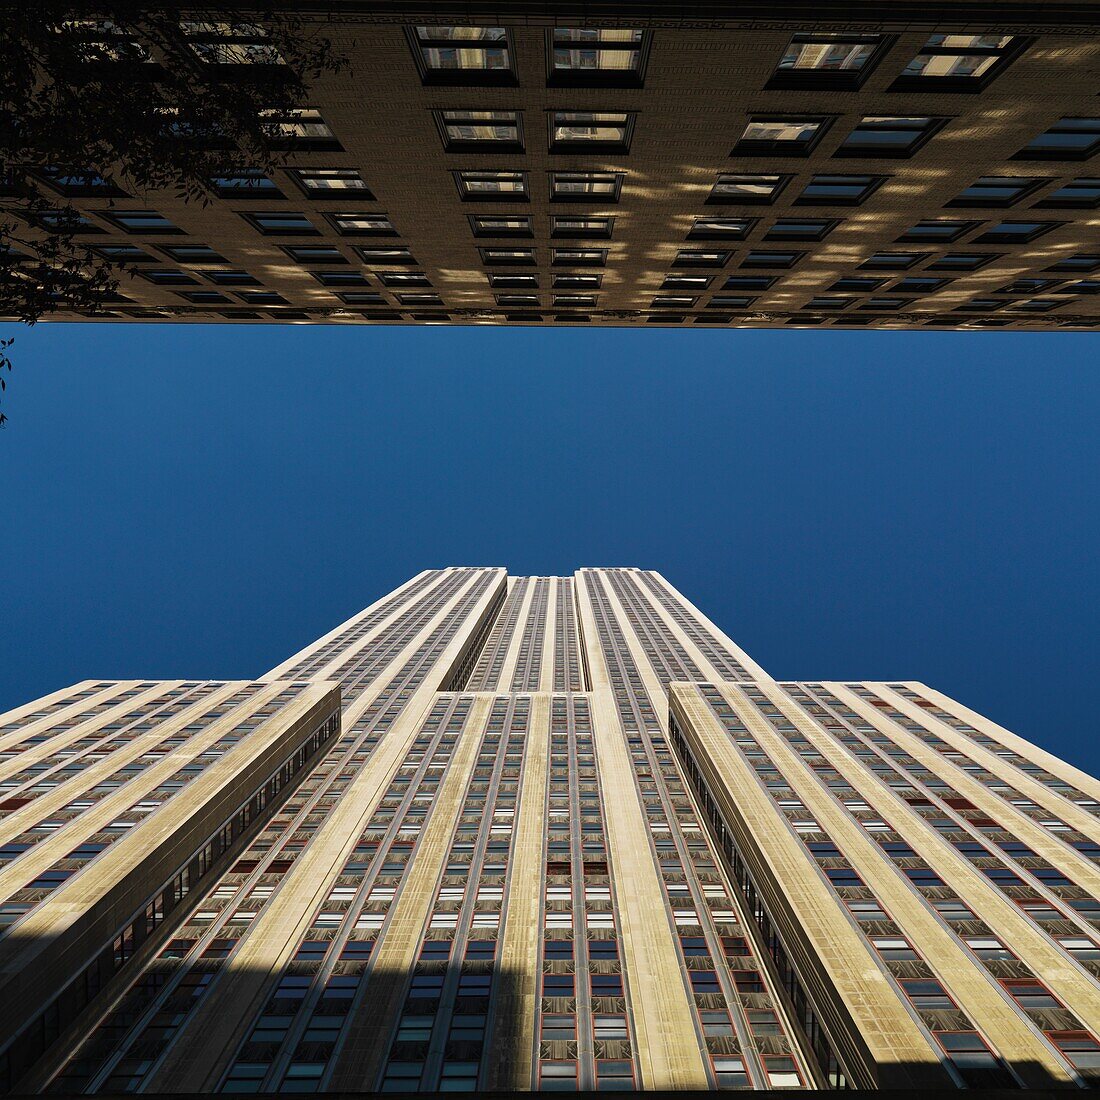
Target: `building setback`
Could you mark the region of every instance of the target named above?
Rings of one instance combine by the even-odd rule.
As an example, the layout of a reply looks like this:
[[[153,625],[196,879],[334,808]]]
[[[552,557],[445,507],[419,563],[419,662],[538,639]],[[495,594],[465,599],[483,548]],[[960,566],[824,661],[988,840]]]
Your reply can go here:
[[[1100,323],[1100,118],[1095,85],[1100,46],[1095,3],[820,4],[813,13],[784,3],[652,5],[636,3],[382,3],[339,1],[300,7],[308,23],[328,10],[323,30],[349,65],[316,81],[310,102],[280,121],[294,152],[269,178],[242,171],[210,182],[212,202],[185,204],[170,192],[131,196],[110,182],[57,171],[40,177],[40,189],[82,211],[81,240],[134,268],[105,314],[109,320],[771,327],[1093,329]],[[254,23],[187,21],[197,54],[224,75],[227,96],[254,64],[279,64]],[[120,30],[77,24],[100,68]]]
[[[126,1093],[1042,1087],[1086,1087],[1100,1079],[1100,783],[922,684],[777,682],[656,572],[584,568],[572,577],[510,577],[500,568],[426,570],[253,683],[88,681],[0,716],[0,1081],[11,1092]]]

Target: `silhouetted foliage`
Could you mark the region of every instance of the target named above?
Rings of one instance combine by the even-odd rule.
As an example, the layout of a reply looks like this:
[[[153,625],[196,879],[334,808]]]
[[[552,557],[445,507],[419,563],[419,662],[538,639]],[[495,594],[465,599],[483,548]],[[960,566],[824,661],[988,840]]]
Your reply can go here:
[[[243,171],[267,174],[284,161],[295,145],[295,109],[305,105],[311,81],[344,65],[317,26],[260,2],[251,6],[247,18],[213,5],[192,9],[122,0],[85,5],[44,0],[0,4],[0,224],[0,316],[32,324],[60,308],[94,315],[108,306],[126,267],[100,257],[82,237],[83,219],[70,200],[77,194],[96,194],[139,207],[150,192],[168,189],[185,201],[209,202],[211,179]],[[0,344],[0,374],[10,370],[9,340]]]

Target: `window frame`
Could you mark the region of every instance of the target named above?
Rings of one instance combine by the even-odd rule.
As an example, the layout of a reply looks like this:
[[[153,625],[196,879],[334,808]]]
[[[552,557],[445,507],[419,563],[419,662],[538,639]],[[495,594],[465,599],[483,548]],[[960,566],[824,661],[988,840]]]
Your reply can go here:
[[[442,22],[407,23],[404,29],[421,82],[424,86],[458,86],[462,87],[485,86],[489,87],[514,86],[519,85],[514,38],[509,27],[478,23],[460,24],[449,24]],[[492,47],[473,45],[479,42],[503,42],[508,64],[503,68],[435,68],[427,64],[422,52],[423,48],[445,48],[455,42],[467,42],[469,48],[487,49]],[[477,26],[504,31],[501,39],[449,39],[443,38],[423,40],[419,37],[418,27]]]
[[[564,25],[555,25],[545,30],[546,83],[548,87],[583,88],[640,88],[644,86],[645,75],[652,41],[652,32],[645,28],[572,27]],[[636,66],[629,69],[605,69],[557,68],[554,63],[556,45],[554,36],[557,30],[637,30],[642,33],[636,47],[630,44],[627,49],[636,50],[638,57]],[[573,49],[623,50],[624,42],[590,46],[574,46]]]

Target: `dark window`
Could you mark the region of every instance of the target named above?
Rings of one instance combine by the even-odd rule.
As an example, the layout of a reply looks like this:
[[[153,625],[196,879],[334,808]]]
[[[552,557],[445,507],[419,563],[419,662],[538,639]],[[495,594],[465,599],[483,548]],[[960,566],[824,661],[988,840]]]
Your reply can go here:
[[[552,111],[549,120],[550,131],[549,138],[551,152],[572,152],[585,153],[593,151],[614,152],[628,152],[635,119],[634,113],[622,111]]]
[[[991,227],[981,235],[974,239],[974,243],[984,244],[991,243],[1023,243],[1028,242],[1057,227],[1061,223],[1049,222],[1013,222],[1000,222]]]
[[[1100,177],[1081,177],[1066,182],[1034,205],[1038,207],[1055,207],[1085,209],[1096,208],[1100,203]]]
[[[240,215],[262,233],[266,235],[319,235],[319,231],[303,213],[290,213],[266,212],[253,214],[245,213]]]
[[[598,202],[617,202],[621,190],[624,174],[604,172],[551,172],[550,177],[550,197],[552,201]]]
[[[824,239],[840,222],[830,219],[778,219],[764,234],[764,240],[818,241]]]
[[[446,109],[433,112],[447,151],[471,151],[510,152],[523,150],[523,138],[520,112],[512,110],[468,110]]]
[[[825,116],[761,116],[752,117],[730,155],[739,156],[763,155],[768,156],[807,156],[827,131],[832,120]]]
[[[548,83],[561,86],[638,87],[642,86],[649,37],[646,31],[632,28],[555,27],[549,34]]]
[[[796,200],[796,204],[809,205],[858,205],[865,201],[888,177],[871,175],[848,175],[818,174],[813,176]]]
[[[514,170],[498,170],[472,171],[456,171],[454,175],[460,196],[467,201],[527,201],[529,196],[526,172]]]
[[[410,29],[410,37],[422,79],[427,84],[475,85],[516,84],[516,79],[508,33],[504,27],[478,26],[419,25]]]
[[[263,199],[284,197],[277,185],[264,173],[257,169],[243,169],[212,178],[209,184],[219,197],[242,199]]]
[[[968,231],[977,226],[979,222],[935,219],[919,222],[897,238],[899,242],[913,241],[918,242],[952,242]]]
[[[783,175],[761,175],[726,173],[719,174],[707,202],[718,204],[772,204],[792,177]]]
[[[902,158],[912,156],[945,123],[946,119],[927,116],[866,116],[856,126],[833,155],[840,157],[857,157]]]
[[[977,180],[946,205],[953,207],[1004,207],[1014,204],[1046,183],[1044,178],[987,176]]]
[[[1100,118],[1078,117],[1064,117],[1034,139],[1016,155],[1016,159],[1065,160],[1085,160],[1100,150]]]

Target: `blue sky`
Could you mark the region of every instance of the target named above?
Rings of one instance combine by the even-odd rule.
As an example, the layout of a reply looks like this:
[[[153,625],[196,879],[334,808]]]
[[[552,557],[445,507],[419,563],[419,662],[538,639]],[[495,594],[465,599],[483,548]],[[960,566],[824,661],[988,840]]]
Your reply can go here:
[[[632,565],[659,569],[777,677],[924,680],[1094,773],[1100,770],[1096,704],[1100,521],[1097,342],[1088,334],[743,332],[438,328],[57,325],[14,331],[16,366],[4,405],[12,423],[0,436],[3,555],[0,710],[86,677],[247,677],[258,674],[423,567],[452,564],[505,565],[514,573],[569,573],[581,565]]]

